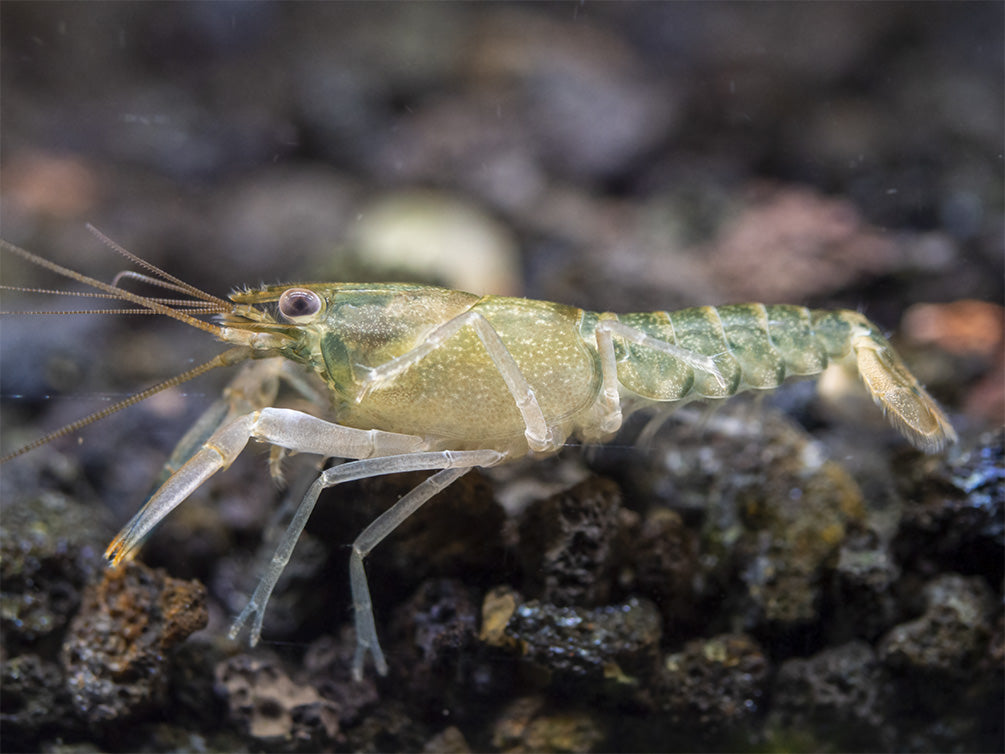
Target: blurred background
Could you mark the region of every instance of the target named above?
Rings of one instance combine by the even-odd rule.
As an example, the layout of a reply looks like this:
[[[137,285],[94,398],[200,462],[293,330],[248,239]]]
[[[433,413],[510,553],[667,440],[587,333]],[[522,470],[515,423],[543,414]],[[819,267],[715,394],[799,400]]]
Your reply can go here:
[[[1003,57],[1002,3],[264,3],[6,2],[0,4],[0,228],[4,238],[107,282],[128,264],[85,230],[89,222],[126,248],[194,285],[219,295],[242,285],[302,280],[415,280],[482,292],[550,299],[594,310],[633,311],[746,301],[860,309],[897,337],[897,348],[952,414],[964,438],[1001,425],[1003,415]],[[6,315],[0,321],[3,452],[210,357],[219,347],[183,325],[153,317]],[[224,374],[171,391],[87,430],[81,448],[64,443],[119,523],[134,510],[182,430],[219,392]],[[4,498],[37,477],[72,473],[42,451],[3,467]],[[0,268],[5,285],[80,289],[5,253]],[[3,311],[77,309],[89,302],[3,291]]]
[[[645,310],[752,300],[860,308],[891,330],[916,302],[1002,301],[1002,7],[998,4],[533,4],[7,3],[2,7],[2,231],[5,237],[104,279],[125,266],[82,228],[88,221],[131,250],[214,293],[261,281],[378,278],[427,280],[465,289],[556,300],[596,310]],[[112,326],[97,318],[77,324],[50,318],[29,323],[32,341],[77,328]],[[17,265],[4,258],[4,280],[33,285],[44,275]],[[31,395],[37,375],[3,374],[7,385]]]
[[[563,3],[522,5],[335,3],[3,3],[0,226],[4,237],[105,281],[129,265],[84,230],[90,222],[129,250],[218,296],[238,286],[297,280],[415,280],[475,291],[544,298],[595,310],[634,311],[753,300],[860,309],[893,333],[926,384],[982,427],[1002,422],[1003,168],[1002,6],[996,3],[652,4]],[[5,430],[42,412],[51,427],[209,357],[216,345],[179,324],[124,317],[4,317],[2,366]],[[6,285],[73,287],[6,255],[0,260]],[[7,293],[4,310],[73,309],[88,302]],[[161,397],[164,418],[194,407]],[[68,389],[97,405],[50,398]]]

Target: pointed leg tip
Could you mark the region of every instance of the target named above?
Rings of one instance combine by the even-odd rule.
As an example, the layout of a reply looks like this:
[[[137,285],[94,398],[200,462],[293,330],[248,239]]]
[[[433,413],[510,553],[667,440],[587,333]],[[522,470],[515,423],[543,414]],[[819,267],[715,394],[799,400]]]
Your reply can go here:
[[[108,547],[104,553],[103,557],[107,560],[110,567],[118,567],[124,561],[128,559],[129,551],[126,550],[120,538],[116,538]]]

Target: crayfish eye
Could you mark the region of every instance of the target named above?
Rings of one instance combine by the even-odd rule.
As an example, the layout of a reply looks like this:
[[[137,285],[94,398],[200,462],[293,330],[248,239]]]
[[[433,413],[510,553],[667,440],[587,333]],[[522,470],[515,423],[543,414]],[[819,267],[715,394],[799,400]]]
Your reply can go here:
[[[278,303],[279,312],[285,318],[294,322],[298,322],[310,319],[317,315],[322,310],[322,298],[313,291],[302,288],[290,288],[283,292]]]

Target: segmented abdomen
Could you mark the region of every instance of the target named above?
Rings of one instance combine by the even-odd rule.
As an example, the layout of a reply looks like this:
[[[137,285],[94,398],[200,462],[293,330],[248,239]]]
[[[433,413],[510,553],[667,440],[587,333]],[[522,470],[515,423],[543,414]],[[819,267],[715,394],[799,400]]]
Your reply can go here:
[[[694,369],[671,355],[615,337],[619,383],[643,397],[656,401],[675,401],[691,397],[724,398],[746,389],[768,389],[778,387],[787,377],[816,374],[824,370],[831,359],[846,356],[850,350],[851,324],[845,315],[853,312],[810,311],[803,306],[753,304],[706,306],[667,312],[638,313],[618,315],[619,322],[687,350],[711,357],[725,382],[724,386],[710,374]]]
[[[678,401],[690,398],[724,398],[746,389],[768,389],[776,387],[787,377],[819,374],[831,360],[850,356],[871,395],[890,420],[916,447],[931,453],[956,440],[956,434],[944,413],[902,362],[879,329],[862,314],[848,310],[826,311],[788,305],[762,305],[757,303],[716,307],[706,306],[675,311],[618,315],[618,321],[674,346],[712,359],[722,379],[669,353],[613,335],[619,383],[629,390],[652,401]]]

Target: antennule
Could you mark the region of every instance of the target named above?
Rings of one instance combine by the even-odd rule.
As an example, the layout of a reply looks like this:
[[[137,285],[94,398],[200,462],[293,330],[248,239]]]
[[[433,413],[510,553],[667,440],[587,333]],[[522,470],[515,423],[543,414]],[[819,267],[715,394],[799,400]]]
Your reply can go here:
[[[0,248],[15,254],[34,264],[102,291],[113,294],[119,299],[137,304],[205,331],[223,339],[223,328],[197,319],[183,312],[171,308],[148,298],[99,281],[34,254],[3,239],[0,239]],[[192,295],[201,294],[202,297],[207,297],[229,308],[231,305],[221,299],[217,299],[193,288]]]
[[[130,252],[107,236],[91,224],[87,223],[86,228],[107,246],[136,264],[144,268],[176,286],[178,290],[186,292],[195,297],[225,306],[229,306],[229,302],[205,292],[187,283]]]

